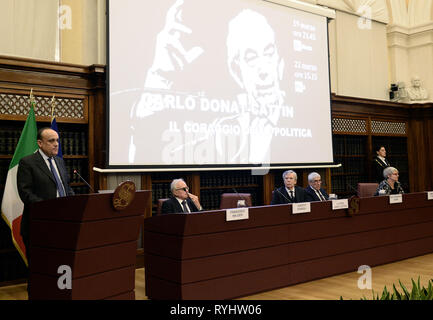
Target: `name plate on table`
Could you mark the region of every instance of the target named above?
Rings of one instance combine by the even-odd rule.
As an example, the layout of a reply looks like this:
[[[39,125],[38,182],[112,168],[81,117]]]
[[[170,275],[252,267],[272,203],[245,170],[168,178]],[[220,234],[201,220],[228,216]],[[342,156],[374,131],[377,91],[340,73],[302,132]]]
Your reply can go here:
[[[348,209],[348,199],[342,199],[338,200],[332,200],[332,210],[347,209]]]
[[[389,203],[392,204],[401,203],[403,202],[402,195],[403,194],[399,194],[395,195],[389,195]]]
[[[226,210],[226,221],[230,221],[245,220],[249,219],[249,208],[233,208],[235,209],[230,209]]]
[[[311,203],[309,202],[306,202],[302,203],[293,203],[292,208],[292,214],[308,213],[311,212]]]
[[[431,191],[427,193],[427,199],[429,200],[433,200],[433,191]]]

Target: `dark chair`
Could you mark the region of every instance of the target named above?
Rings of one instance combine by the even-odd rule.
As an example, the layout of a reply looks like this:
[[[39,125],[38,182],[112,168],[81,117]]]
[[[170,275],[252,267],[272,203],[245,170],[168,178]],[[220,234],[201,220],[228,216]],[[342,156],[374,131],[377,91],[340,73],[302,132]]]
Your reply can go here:
[[[162,199],[158,199],[157,208],[156,215],[160,215],[161,213],[162,206],[163,202],[167,201],[168,200],[170,199],[168,198],[164,198]]]
[[[357,193],[359,197],[370,197],[374,196],[379,184],[377,183],[358,183],[357,189]]]
[[[221,196],[220,209],[225,209],[236,208],[237,206],[238,200],[245,200],[246,206],[251,208],[252,204],[252,200],[251,195],[250,193],[222,193]]]

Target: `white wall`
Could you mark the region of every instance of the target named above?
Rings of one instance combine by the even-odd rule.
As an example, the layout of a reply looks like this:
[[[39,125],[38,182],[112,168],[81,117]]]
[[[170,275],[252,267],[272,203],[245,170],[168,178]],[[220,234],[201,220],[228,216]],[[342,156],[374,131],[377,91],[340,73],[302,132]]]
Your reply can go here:
[[[405,0],[389,0],[390,11],[392,12],[390,22],[387,28],[388,38],[388,47],[391,70],[391,78],[392,82],[405,82],[406,86],[410,86],[411,78],[416,75],[422,80],[422,84],[429,92],[429,101],[433,101],[433,0],[411,0],[407,6]]]
[[[32,0],[1,0],[0,5],[0,54],[33,58],[47,60],[55,60],[58,41],[58,32],[57,21],[59,0],[46,0],[42,1]]]
[[[332,75],[337,78],[337,85],[334,92],[339,95],[384,100],[388,99],[389,78],[388,57],[386,39],[386,25],[382,23],[373,21],[364,22],[359,20],[359,17],[342,11],[338,11],[336,21],[336,46],[337,74]]]

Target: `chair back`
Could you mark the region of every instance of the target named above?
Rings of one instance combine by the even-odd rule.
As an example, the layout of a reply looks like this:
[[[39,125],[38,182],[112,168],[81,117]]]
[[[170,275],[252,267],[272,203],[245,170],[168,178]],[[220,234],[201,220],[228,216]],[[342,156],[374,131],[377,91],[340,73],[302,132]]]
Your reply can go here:
[[[245,200],[246,206],[251,208],[252,204],[252,198],[250,193],[223,193],[222,195],[221,193],[220,209],[225,209],[236,208],[237,206],[238,200]]]
[[[163,199],[158,199],[157,208],[156,215],[160,215],[161,213],[162,206],[163,202],[167,201],[168,200],[170,199],[168,198],[161,198]]]
[[[358,183],[357,189],[357,193],[359,197],[373,197],[379,185],[378,183]]]

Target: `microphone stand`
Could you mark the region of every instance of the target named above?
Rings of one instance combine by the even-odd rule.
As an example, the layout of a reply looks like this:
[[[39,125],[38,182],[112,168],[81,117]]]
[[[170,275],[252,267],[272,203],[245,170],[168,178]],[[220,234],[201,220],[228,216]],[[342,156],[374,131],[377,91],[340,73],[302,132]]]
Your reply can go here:
[[[91,186],[78,172],[78,171],[74,169],[74,174],[76,174],[80,179],[82,181],[86,184],[93,193],[95,193],[94,189]]]
[[[245,207],[247,206],[246,199],[238,193],[236,189],[233,187],[232,189],[240,199],[244,201],[245,205]]]
[[[275,191],[276,191],[285,198],[288,202],[288,203],[292,203],[292,201],[289,201],[291,200],[287,198],[279,189],[280,188],[275,189]]]

